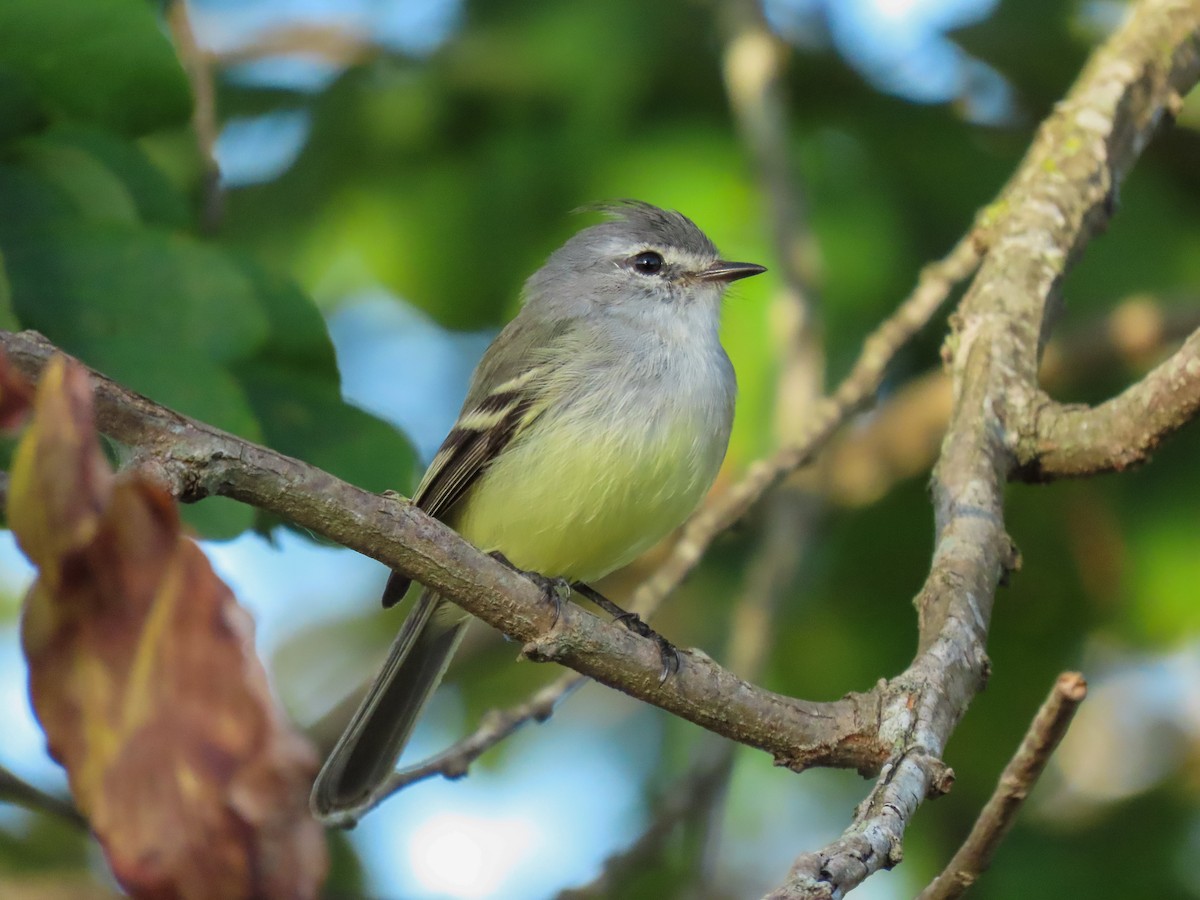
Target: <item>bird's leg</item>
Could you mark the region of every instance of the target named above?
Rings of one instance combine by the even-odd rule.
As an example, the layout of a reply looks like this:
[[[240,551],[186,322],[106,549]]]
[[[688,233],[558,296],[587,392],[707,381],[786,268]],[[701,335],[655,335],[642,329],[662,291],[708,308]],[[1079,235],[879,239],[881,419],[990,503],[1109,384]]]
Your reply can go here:
[[[563,605],[568,601],[571,591],[571,585],[564,577],[552,578],[537,572],[522,569],[513,564],[501,551],[491,551],[488,555],[529,580],[539,587],[546,602],[552,604],[554,608],[554,621],[551,628],[557,624]]]
[[[659,648],[663,667],[660,675],[659,684],[664,683],[671,674],[679,669],[680,663],[678,650],[666,639],[654,630],[635,613],[626,611],[590,586],[581,582],[574,582],[571,587],[626,626],[630,630],[641,636],[655,641]]]

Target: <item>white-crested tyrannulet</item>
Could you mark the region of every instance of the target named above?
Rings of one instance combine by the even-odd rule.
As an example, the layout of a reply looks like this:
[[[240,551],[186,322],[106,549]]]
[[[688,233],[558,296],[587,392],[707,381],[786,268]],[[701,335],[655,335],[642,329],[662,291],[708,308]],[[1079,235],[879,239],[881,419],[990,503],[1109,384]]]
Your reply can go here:
[[[476,369],[461,413],[418,486],[413,502],[483,550],[498,551],[517,568],[585,584],[627,564],[683,522],[711,487],[726,452],[733,416],[736,387],[734,371],[718,337],[720,302],[728,282],[765,271],[760,265],[722,261],[713,243],[685,216],[637,201],[603,207],[611,219],[577,233],[526,282],[522,310],[489,347]],[[317,816],[333,816],[361,805],[392,771],[416,719],[440,681],[470,617],[451,602],[425,590],[403,624],[385,664],[315,781],[311,803]],[[383,597],[388,607],[401,598],[409,581],[395,572]]]

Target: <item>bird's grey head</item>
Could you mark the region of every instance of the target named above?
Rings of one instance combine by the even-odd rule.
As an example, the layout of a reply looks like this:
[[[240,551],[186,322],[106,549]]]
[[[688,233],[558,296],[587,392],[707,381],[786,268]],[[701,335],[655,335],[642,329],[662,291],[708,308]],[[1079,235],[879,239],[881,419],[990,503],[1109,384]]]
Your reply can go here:
[[[567,241],[526,284],[526,298],[549,304],[577,305],[583,303],[599,308],[704,304],[716,308],[727,284],[733,281],[766,271],[761,265],[723,261],[711,240],[689,219],[678,212],[665,210],[640,201],[626,200],[594,207],[608,216],[608,221],[586,228]]]

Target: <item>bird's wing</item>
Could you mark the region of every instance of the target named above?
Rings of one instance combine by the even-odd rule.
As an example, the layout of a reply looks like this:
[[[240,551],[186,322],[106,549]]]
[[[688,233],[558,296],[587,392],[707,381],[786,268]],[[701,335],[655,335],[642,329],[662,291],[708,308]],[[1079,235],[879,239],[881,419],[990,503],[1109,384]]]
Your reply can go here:
[[[547,374],[545,366],[536,366],[500,385],[472,408],[463,412],[434,457],[413,498],[414,504],[431,516],[442,517],[463,495],[470,486],[507,445],[542,412],[545,406],[540,388]]]
[[[547,346],[571,330],[561,322],[550,331],[530,326],[517,318],[490,348],[477,369],[473,383],[458,419],[431,462],[413,497],[413,504],[435,518],[443,518],[509,443],[534,421],[547,408],[553,392],[555,363],[548,362]],[[389,608],[402,598],[411,581],[399,572],[393,572],[385,589],[382,603]]]

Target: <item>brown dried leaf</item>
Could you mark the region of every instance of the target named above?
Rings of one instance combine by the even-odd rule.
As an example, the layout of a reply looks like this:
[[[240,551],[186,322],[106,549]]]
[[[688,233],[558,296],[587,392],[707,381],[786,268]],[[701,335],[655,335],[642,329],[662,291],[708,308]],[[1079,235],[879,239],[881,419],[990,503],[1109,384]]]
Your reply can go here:
[[[112,475],[97,443],[88,375],[84,368],[60,355],[51,360],[43,372],[35,400],[33,421],[18,445],[12,466],[8,502],[8,520],[24,553],[43,570],[43,577],[54,581],[59,566],[51,564],[88,543],[98,526],[101,509],[111,488]]]
[[[90,397],[78,391],[77,367],[59,364],[54,377],[43,379],[23,470],[24,494],[14,508],[14,529],[32,525],[36,533],[18,535],[23,547],[37,546],[40,575],[27,600],[21,629],[34,706],[54,757],[66,767],[75,799],[103,846],[115,876],[137,897],[310,897],[315,895],[327,868],[323,831],[308,813],[307,794],[317,763],[309,744],[287,727],[270,694],[265,673],[253,652],[252,623],[195,543],[183,536],[174,501],[161,489],[135,477],[97,477],[94,461],[99,452],[90,426]],[[88,499],[55,494],[54,467]],[[51,491],[42,517],[33,511],[38,489]],[[87,539],[63,540],[58,528]]]

